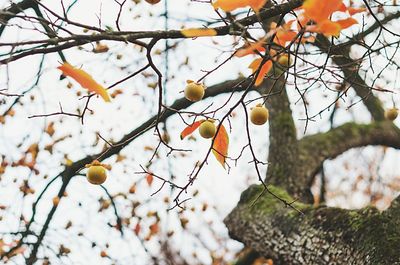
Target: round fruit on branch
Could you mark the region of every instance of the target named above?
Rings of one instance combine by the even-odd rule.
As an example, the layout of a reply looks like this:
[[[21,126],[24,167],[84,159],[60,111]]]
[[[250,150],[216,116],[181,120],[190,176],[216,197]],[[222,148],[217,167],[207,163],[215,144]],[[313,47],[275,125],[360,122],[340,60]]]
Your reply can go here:
[[[202,122],[199,128],[199,132],[202,137],[208,139],[214,137],[216,133],[216,127],[213,120],[207,120],[203,122]]]
[[[397,118],[398,114],[398,109],[396,108],[390,108],[392,109],[387,109],[385,112],[385,116],[387,120],[393,121]]]
[[[87,174],[87,180],[92,184],[99,185],[105,182],[107,175],[106,169],[103,164],[96,160],[91,163],[92,164],[87,165],[88,169]]]
[[[187,80],[187,84],[184,91],[185,98],[189,100],[189,101],[196,102],[201,100],[204,96],[205,92],[205,88],[203,84],[197,83],[191,80]]]
[[[257,125],[261,125],[265,124],[268,120],[269,116],[269,112],[268,109],[261,104],[257,104],[256,107],[252,108],[250,114],[250,119],[253,124]]]

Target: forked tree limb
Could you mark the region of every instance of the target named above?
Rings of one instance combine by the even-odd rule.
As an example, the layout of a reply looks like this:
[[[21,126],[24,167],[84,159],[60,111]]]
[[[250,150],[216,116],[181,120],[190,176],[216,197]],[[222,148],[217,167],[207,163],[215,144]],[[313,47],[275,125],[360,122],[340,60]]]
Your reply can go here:
[[[17,14],[26,10],[34,7],[38,5],[37,4],[36,2],[32,0],[24,0],[16,4],[12,4],[8,7],[2,10],[0,10],[0,22],[1,26],[0,27],[0,37],[9,21],[10,20]],[[41,0],[36,0],[39,1]]]

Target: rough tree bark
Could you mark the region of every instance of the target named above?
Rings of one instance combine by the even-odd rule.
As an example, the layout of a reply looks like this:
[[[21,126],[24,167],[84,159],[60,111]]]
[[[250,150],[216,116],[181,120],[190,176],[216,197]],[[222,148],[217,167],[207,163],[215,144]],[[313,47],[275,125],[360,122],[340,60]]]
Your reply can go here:
[[[263,192],[263,187],[255,184],[243,192],[236,208],[226,217],[225,222],[230,232],[231,237],[242,242],[264,256],[273,259],[275,264],[395,264],[400,264],[400,221],[399,217],[400,211],[400,197],[397,198],[389,209],[381,213],[370,207],[359,210],[350,210],[321,206],[315,208],[311,205],[296,202],[292,205],[302,211],[303,215],[288,207],[283,207],[282,203],[268,193],[259,198],[259,194]],[[293,201],[286,191],[274,186],[270,186],[271,191],[288,201]]]

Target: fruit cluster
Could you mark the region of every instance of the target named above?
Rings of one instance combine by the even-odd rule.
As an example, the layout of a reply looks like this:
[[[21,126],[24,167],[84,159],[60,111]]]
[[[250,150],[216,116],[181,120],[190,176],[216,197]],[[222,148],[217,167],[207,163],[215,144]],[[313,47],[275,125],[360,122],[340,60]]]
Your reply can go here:
[[[197,102],[203,99],[205,92],[205,87],[203,84],[197,83],[191,80],[187,80],[187,84],[184,90],[184,94],[186,99],[192,102]],[[269,117],[269,113],[268,109],[261,104],[257,104],[254,108],[251,109],[250,117],[250,121],[255,125],[262,125],[267,122]],[[202,122],[199,128],[199,132],[202,137],[208,139],[214,137],[217,130],[213,120],[209,119],[203,122]],[[286,61],[282,64],[289,63],[286,57]]]

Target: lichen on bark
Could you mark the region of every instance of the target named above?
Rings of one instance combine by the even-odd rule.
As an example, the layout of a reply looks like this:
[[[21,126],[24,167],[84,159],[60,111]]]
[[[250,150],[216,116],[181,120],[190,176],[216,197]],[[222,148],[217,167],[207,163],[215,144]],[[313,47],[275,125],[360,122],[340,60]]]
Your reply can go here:
[[[291,205],[302,211],[302,215],[292,208],[287,207],[269,193],[264,191],[264,185],[253,185],[242,193],[240,200],[236,208],[226,217],[225,222],[230,232],[231,237],[239,240],[265,257],[273,259],[275,264],[400,264],[400,230],[399,221],[398,210],[391,209],[381,212],[372,207],[368,207],[358,210],[349,210],[323,206],[313,207],[312,205],[296,202]],[[271,185],[269,190],[283,199],[289,201],[293,199],[285,190]]]

